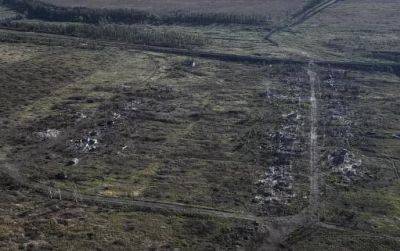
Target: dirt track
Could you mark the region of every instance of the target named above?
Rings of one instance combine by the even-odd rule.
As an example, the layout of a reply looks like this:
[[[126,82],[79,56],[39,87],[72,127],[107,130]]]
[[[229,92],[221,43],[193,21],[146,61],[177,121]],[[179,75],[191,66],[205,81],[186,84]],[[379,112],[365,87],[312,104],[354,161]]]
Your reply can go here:
[[[307,73],[309,77],[310,85],[310,102],[311,106],[310,113],[310,121],[311,125],[310,130],[310,196],[309,205],[310,217],[312,222],[318,222],[318,218],[319,196],[320,192],[319,187],[319,168],[318,164],[319,160],[318,145],[318,104],[316,96],[316,85],[318,80],[317,73],[312,69],[313,65],[311,63]]]
[[[296,13],[293,15],[288,19],[277,25],[277,27],[271,30],[264,38],[270,41],[271,36],[280,31],[284,30],[302,23],[313,16],[319,13],[325,9],[338,2],[338,0],[325,0],[318,4],[307,9],[301,10],[300,12]]]

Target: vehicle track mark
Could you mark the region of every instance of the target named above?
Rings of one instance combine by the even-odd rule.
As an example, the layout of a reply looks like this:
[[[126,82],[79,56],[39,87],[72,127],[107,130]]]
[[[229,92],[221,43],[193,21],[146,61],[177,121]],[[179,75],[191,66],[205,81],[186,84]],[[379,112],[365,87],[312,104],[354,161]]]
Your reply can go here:
[[[325,0],[320,3],[310,7],[311,8],[304,9],[292,15],[292,16],[278,24],[276,28],[272,29],[265,37],[265,39],[271,42],[275,45],[279,45],[277,43],[272,40],[271,41],[271,36],[281,31],[292,27],[300,24],[304,22],[308,19],[324,10],[325,9],[338,2],[340,0]]]
[[[317,73],[313,69],[313,63],[310,63],[307,73],[309,77],[310,87],[310,146],[310,157],[309,161],[310,169],[310,187],[309,210],[309,216],[311,222],[318,222],[319,220],[318,212],[319,204],[319,198],[320,192],[319,187],[320,179],[319,160],[318,137],[318,101],[316,97],[316,87],[318,79]]]

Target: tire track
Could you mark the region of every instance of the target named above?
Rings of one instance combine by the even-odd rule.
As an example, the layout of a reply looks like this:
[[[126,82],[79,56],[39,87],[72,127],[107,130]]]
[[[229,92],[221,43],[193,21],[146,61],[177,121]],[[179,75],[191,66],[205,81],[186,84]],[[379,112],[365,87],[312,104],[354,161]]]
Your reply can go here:
[[[30,181],[22,174],[10,163],[0,155],[0,174],[11,183],[17,187],[29,189],[32,192],[46,197],[50,200],[59,201],[70,201],[78,204],[101,205],[105,207],[118,208],[122,208],[147,212],[169,213],[190,216],[204,216],[231,219],[244,220],[258,222],[269,222],[277,220],[284,222],[291,221],[291,216],[278,218],[272,217],[261,217],[246,213],[236,212],[209,207],[187,204],[154,200],[128,199],[114,198],[96,195],[81,194],[79,191],[75,190],[58,189],[39,182],[34,182]]]
[[[308,19],[324,10],[325,9],[338,2],[340,0],[325,0],[318,4],[304,10],[302,10],[292,15],[289,19],[285,20],[281,23],[275,28],[270,31],[265,37],[265,39],[271,42],[275,45],[279,45],[277,43],[271,40],[271,36],[281,31],[292,27],[300,24],[304,22]]]
[[[104,196],[91,195],[81,194],[75,191],[63,190],[54,188],[38,183],[34,184],[31,184],[30,188],[37,193],[51,197],[49,199],[74,201],[77,203],[91,204],[107,206],[128,208],[141,211],[160,212],[172,213],[191,216],[195,215],[200,216],[209,216],[213,217],[253,221],[261,221],[264,219],[250,214],[246,214],[213,208],[194,205],[160,201],[152,200],[126,199],[106,197]]]
[[[329,230],[331,230],[343,232],[347,232],[346,234],[350,232],[352,237],[366,237],[374,239],[389,240],[395,241],[400,243],[400,237],[395,236],[385,235],[382,234],[378,235],[378,233],[374,232],[359,230],[353,228],[349,228],[338,226],[333,224],[329,224],[320,222],[315,225],[315,226]]]
[[[268,229],[272,229],[271,225],[279,224],[280,225],[289,225],[295,222],[298,224],[302,223],[303,218],[298,215],[277,217],[266,217],[254,215],[246,212],[238,212],[197,205],[163,201],[140,199],[129,199],[115,198],[97,195],[82,194],[77,190],[60,189],[38,182],[31,181],[26,177],[16,168],[5,159],[1,151],[0,154],[0,174],[16,187],[25,188],[36,194],[43,196],[49,200],[58,201],[70,201],[78,204],[93,205],[99,205],[111,208],[127,209],[148,212],[172,214],[187,216],[210,217],[229,219],[243,220],[257,222],[264,225]]]

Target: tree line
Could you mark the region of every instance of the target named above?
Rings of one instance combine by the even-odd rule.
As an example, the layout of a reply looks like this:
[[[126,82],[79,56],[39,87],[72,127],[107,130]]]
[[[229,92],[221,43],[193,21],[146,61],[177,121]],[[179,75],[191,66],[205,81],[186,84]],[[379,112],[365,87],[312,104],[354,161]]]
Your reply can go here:
[[[73,36],[83,38],[98,39],[138,44],[159,46],[181,48],[190,48],[194,46],[200,46],[207,43],[207,39],[197,34],[184,32],[168,29],[142,27],[138,27],[129,25],[105,24],[96,25],[92,24],[74,23],[63,23],[41,22],[19,21],[1,22],[1,26],[6,28],[23,31],[44,33]]]
[[[114,23],[132,24],[137,23],[162,24],[183,24],[202,25],[221,24],[225,25],[232,24],[255,25],[268,25],[270,22],[268,18],[264,16],[252,14],[221,13],[217,12],[206,12],[184,11],[180,10],[172,11],[161,14],[157,14],[147,11],[132,9],[105,9],[81,7],[65,7],[57,6],[36,0],[0,0],[0,2],[17,11],[24,14],[29,18],[41,19],[49,21],[80,22],[95,24],[107,22]]]

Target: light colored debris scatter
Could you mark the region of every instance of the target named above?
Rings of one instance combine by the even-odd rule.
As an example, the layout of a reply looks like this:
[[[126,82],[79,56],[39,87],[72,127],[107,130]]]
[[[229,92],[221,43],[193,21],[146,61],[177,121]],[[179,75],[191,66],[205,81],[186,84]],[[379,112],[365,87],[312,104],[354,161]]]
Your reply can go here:
[[[348,109],[348,105],[342,97],[348,93],[347,88],[349,88],[346,84],[335,80],[333,73],[330,73],[328,78],[325,82],[326,89],[332,98],[326,101],[326,119],[329,126],[326,131],[328,136],[334,138],[338,147],[329,151],[327,157],[328,166],[332,172],[340,176],[342,181],[345,183],[350,183],[365,176],[365,174],[362,170],[362,163],[361,159],[357,158],[356,154],[349,150],[350,142],[354,135],[352,131],[353,123],[351,119],[352,115],[350,110]]]
[[[255,201],[259,203],[265,204],[274,203],[287,203],[289,199],[295,197],[295,193],[293,191],[293,176],[289,173],[291,173],[291,165],[285,165],[283,166],[275,166],[269,167],[263,179],[259,180],[257,184],[258,188],[257,192],[260,193],[255,196]]]
[[[36,132],[36,134],[40,139],[44,140],[48,139],[52,139],[57,138],[60,134],[61,132],[59,130],[53,129],[47,129],[46,131]]]
[[[275,206],[282,207],[287,206],[290,201],[297,196],[294,190],[294,178],[292,173],[293,165],[293,159],[300,155],[304,150],[302,146],[300,133],[301,129],[304,124],[303,117],[298,110],[294,110],[287,113],[281,114],[282,122],[278,130],[268,135],[269,141],[273,142],[276,157],[273,164],[269,166],[263,176],[256,184],[257,190],[253,200],[264,209],[268,211],[271,206]],[[289,100],[287,95],[283,94],[278,90],[268,90],[262,95],[270,102],[275,99],[281,99],[288,100],[297,105],[297,101],[301,100],[300,92],[295,92]]]
[[[338,149],[328,156],[328,158],[329,164],[333,171],[341,175],[341,176],[345,182],[350,182],[354,180],[363,175],[360,169],[362,162],[361,160],[356,158],[354,154],[345,149]]]

